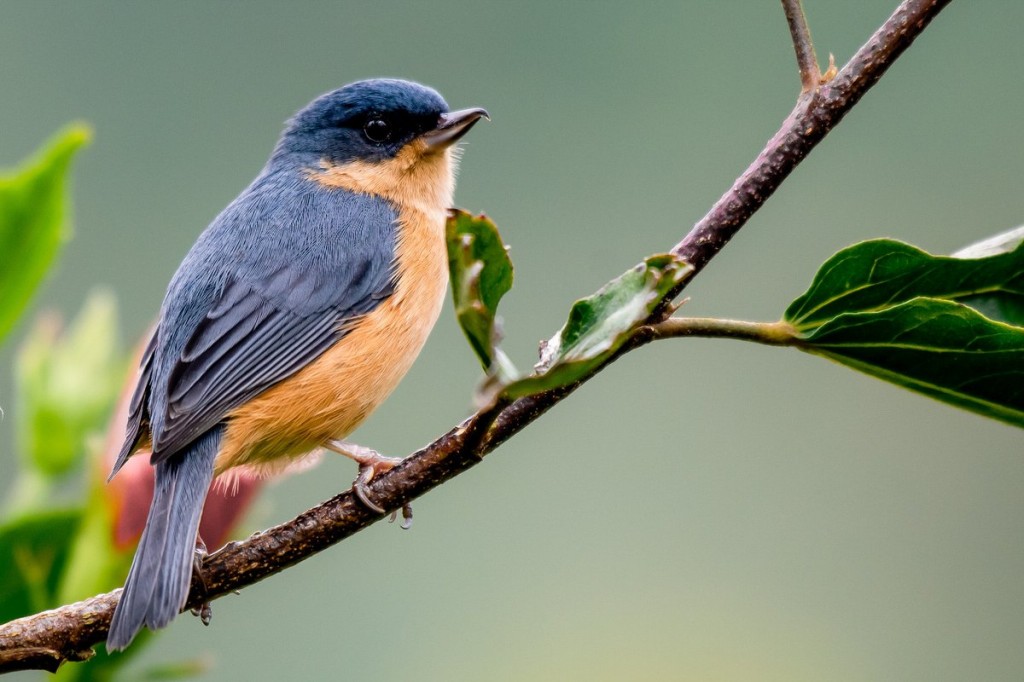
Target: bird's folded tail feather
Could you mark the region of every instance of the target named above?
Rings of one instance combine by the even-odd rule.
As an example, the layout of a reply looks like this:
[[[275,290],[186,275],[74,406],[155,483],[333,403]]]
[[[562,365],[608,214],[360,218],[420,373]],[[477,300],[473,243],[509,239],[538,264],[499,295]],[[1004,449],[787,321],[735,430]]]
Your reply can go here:
[[[190,588],[196,537],[205,499],[213,477],[214,463],[222,435],[222,427],[216,427],[202,435],[180,453],[156,465],[154,494],[145,529],[140,540],[127,580],[112,619],[107,639],[107,649],[112,652],[126,648],[144,625],[154,630],[164,627],[172,621],[185,605]]]

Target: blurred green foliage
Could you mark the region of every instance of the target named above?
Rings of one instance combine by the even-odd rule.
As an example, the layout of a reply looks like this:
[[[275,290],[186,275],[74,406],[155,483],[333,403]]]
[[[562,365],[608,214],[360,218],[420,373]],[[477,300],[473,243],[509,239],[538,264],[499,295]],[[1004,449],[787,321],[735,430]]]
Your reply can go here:
[[[56,478],[68,473],[84,459],[91,436],[97,435],[107,420],[126,368],[124,353],[117,340],[116,304],[112,294],[104,291],[92,293],[71,327],[61,334],[58,320],[52,315],[43,315],[28,333],[16,358],[16,389],[19,401],[17,413],[17,448],[27,468],[32,468],[47,477]]]
[[[92,292],[72,324],[65,329],[56,313],[42,313],[27,333],[16,354],[13,420],[17,436],[18,469],[10,483],[11,494],[0,516],[0,621],[4,622],[97,594],[123,578],[132,556],[112,543],[112,510],[104,490],[104,478],[100,470],[101,443],[127,367],[127,358],[117,338],[118,321],[114,296],[107,291]],[[76,125],[57,137],[37,158],[0,182],[0,253],[6,266],[0,270],[0,292],[5,302],[0,314],[0,336],[11,329],[69,237],[67,174],[74,154],[89,138],[88,129]],[[61,679],[108,680],[130,657],[109,657],[102,653],[85,663],[61,667],[56,676]]]
[[[53,510],[37,509],[4,521],[0,527],[0,623],[57,606],[56,598],[67,561],[72,537],[80,525],[81,509],[70,508]]]
[[[61,246],[71,235],[70,222],[67,218],[66,177],[74,153],[90,139],[90,130],[78,124],[62,132],[35,158],[25,163],[11,175],[0,177],[0,249],[5,265],[0,271],[0,343],[11,329],[51,265]]]

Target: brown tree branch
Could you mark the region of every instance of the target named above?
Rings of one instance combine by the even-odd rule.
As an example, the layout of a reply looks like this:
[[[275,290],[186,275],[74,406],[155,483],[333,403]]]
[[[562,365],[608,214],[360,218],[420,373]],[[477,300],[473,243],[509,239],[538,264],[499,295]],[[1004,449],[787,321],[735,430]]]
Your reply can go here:
[[[950,0],[904,0],[895,12],[829,83],[815,85],[811,92],[800,97],[796,107],[757,158],[707,214],[673,250],[699,270],[713,258],[818,142],[831,130]],[[204,587],[194,583],[188,606],[195,606],[264,579],[336,543],[382,518],[357,502],[349,490],[283,524],[228,545],[208,557],[204,564]],[[482,410],[371,483],[370,492],[382,507],[395,510],[470,467],[574,391],[581,383]],[[52,670],[64,660],[83,660],[92,654],[91,647],[103,641],[121,590],[0,625],[0,672],[30,668]],[[657,323],[669,313],[672,301],[683,285],[665,297],[661,310],[648,322]],[[620,355],[653,339],[649,326],[621,351]]]

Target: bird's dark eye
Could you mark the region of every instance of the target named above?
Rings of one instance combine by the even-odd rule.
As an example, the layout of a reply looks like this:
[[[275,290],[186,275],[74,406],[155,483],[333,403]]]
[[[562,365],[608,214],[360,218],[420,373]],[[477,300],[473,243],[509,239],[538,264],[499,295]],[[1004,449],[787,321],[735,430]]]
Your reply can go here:
[[[392,126],[386,121],[379,118],[375,118],[368,121],[363,128],[364,135],[372,142],[379,143],[387,141],[392,136]]]

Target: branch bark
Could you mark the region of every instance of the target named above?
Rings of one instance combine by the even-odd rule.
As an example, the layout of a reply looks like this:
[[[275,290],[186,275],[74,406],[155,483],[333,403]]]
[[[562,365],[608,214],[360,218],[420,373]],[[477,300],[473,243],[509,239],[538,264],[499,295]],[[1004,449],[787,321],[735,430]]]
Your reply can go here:
[[[904,0],[892,15],[829,83],[816,82],[798,98],[796,107],[752,164],[672,251],[694,265],[695,275],[722,249],[789,174],[862,97],[950,0]],[[193,607],[264,579],[336,543],[383,518],[362,505],[347,491],[305,512],[294,519],[218,550],[204,561],[204,585],[193,584],[188,606]],[[538,418],[581,385],[583,380],[574,385],[482,410],[408,458],[402,464],[371,482],[370,492],[382,507],[395,510],[481,461],[483,457]],[[104,640],[120,590],[0,625],[0,672],[24,669],[54,670],[64,661],[84,660],[92,654],[92,647]],[[649,323],[657,325],[671,313],[671,302],[686,284],[668,294]],[[654,331],[639,334],[618,355],[656,338]]]

